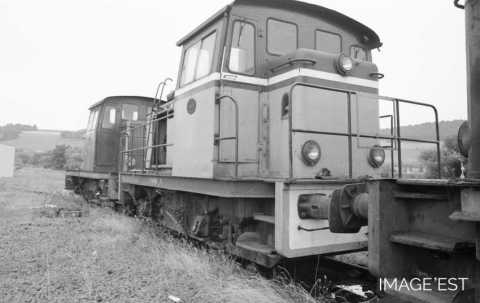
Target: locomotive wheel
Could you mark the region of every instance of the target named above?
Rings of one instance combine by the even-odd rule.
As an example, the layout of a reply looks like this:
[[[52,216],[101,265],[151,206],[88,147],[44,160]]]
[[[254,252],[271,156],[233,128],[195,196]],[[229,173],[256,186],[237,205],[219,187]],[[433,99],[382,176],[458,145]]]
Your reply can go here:
[[[137,208],[134,200],[129,193],[125,193],[124,195],[124,199],[123,203],[122,212],[124,215],[131,216],[135,216],[137,213]]]

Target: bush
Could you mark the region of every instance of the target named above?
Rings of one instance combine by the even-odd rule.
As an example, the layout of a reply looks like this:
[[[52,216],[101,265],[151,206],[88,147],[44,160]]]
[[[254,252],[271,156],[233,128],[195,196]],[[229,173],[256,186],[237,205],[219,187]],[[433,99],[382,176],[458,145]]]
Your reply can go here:
[[[441,155],[441,172],[443,178],[455,178],[460,177],[462,172],[461,167],[462,167],[462,163],[466,163],[466,158],[461,155],[458,148],[457,144],[457,140],[456,136],[452,136],[445,139],[442,144],[440,153]],[[426,169],[426,178],[439,178],[438,169],[437,159],[437,155],[436,150],[423,151],[420,157],[421,162],[425,165]]]
[[[82,149],[77,147],[73,148],[69,146],[66,151],[65,154],[66,161],[64,167],[65,169],[70,170],[76,170],[81,168],[81,165],[83,161],[83,156]]]
[[[21,149],[16,149],[15,152],[15,167],[18,168],[22,168],[30,164],[34,154],[31,152],[25,151]]]
[[[57,145],[54,150],[51,151],[49,163],[50,168],[59,169],[63,169],[65,166],[67,160],[66,159],[66,154],[68,147],[69,146],[63,145]]]
[[[80,169],[82,161],[82,150],[77,147],[73,147],[66,145],[57,145],[53,150],[46,152],[36,152],[38,153],[27,152],[20,149],[16,151],[16,167],[19,168],[27,166],[31,166],[55,169],[64,169],[71,170]]]

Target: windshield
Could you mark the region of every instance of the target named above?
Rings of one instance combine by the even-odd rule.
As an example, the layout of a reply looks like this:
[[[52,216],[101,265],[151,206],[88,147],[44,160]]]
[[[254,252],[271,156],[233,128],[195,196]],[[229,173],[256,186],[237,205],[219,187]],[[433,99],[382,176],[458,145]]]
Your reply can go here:
[[[97,126],[99,109],[95,109],[91,111],[88,122],[87,127],[87,132],[89,132],[95,130],[96,126]]]
[[[122,107],[121,118],[124,120],[137,121],[139,118],[139,108],[137,105],[129,104],[123,104]]]

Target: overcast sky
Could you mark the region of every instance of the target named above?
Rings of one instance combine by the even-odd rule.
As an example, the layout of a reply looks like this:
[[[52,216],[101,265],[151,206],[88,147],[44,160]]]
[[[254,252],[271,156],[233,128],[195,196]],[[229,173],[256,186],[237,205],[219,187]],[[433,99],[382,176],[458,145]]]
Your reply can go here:
[[[157,83],[168,75],[176,79],[180,50],[175,45],[176,41],[230,1],[225,0],[192,1],[130,0],[0,0],[0,125],[11,122],[33,124],[45,129],[80,129],[86,126],[89,105],[107,96],[128,94],[152,96]],[[387,76],[380,83],[381,94],[427,102],[437,106],[441,120],[464,119],[466,114],[464,11],[454,8],[452,0],[307,0],[313,3],[337,10],[367,25],[376,31],[384,44],[380,53],[374,51],[374,59],[379,68]]]

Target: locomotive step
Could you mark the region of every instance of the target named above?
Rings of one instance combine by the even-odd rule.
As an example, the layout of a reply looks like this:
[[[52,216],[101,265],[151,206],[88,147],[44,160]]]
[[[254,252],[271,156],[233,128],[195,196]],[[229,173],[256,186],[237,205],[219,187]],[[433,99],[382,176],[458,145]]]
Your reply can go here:
[[[276,217],[262,214],[254,214],[253,217],[254,220],[263,222],[273,224],[275,224],[275,218]]]
[[[264,254],[271,254],[275,252],[275,248],[271,246],[262,242],[258,233],[254,232],[246,232],[242,234],[241,234],[237,240],[236,242],[236,246],[247,250],[253,251]]]
[[[450,237],[434,235],[421,232],[400,232],[398,233],[393,233],[390,237],[390,241],[394,243],[428,249],[446,252],[447,253],[452,253],[469,249],[474,247],[474,243],[467,242],[463,240]]]
[[[446,194],[432,193],[425,193],[411,192],[395,191],[393,194],[394,198],[398,199],[407,200],[433,200],[444,201],[448,199],[448,197]]]
[[[251,261],[271,269],[276,264],[283,258],[277,254],[274,247],[266,243],[262,242],[261,238],[259,234],[255,232],[245,232],[239,236],[234,246],[226,249],[232,253],[232,254]]]
[[[453,213],[448,217],[452,220],[457,221],[476,222],[480,222],[480,214],[473,213],[464,211],[458,211]]]

